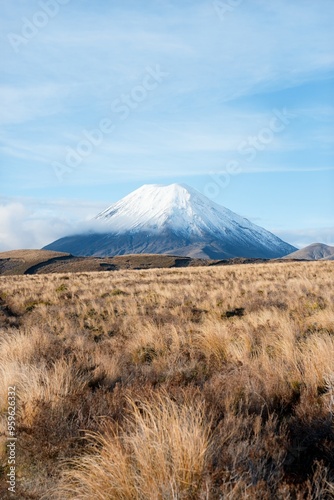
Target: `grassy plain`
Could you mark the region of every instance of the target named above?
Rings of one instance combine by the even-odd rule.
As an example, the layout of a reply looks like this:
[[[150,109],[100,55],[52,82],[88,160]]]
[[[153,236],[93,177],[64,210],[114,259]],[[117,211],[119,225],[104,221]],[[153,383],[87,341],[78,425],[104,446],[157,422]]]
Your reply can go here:
[[[183,499],[334,499],[334,263],[325,262],[295,262],[170,269],[129,270],[96,273],[43,274],[0,277],[0,466],[0,498],[12,498],[7,490],[7,386],[17,386],[17,499],[30,499],[170,500]]]

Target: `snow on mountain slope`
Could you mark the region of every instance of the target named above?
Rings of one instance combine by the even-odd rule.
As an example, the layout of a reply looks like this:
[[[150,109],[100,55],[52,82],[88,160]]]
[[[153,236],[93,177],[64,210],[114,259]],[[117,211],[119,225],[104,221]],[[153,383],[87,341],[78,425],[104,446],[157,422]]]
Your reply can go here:
[[[271,233],[227,209],[215,203],[194,189],[186,185],[177,184],[169,185],[144,185],[123,198],[96,216],[97,221],[108,223],[108,231],[117,234],[146,230],[158,232],[167,229],[183,235],[200,237],[208,233],[216,237],[232,232],[235,236],[246,231],[249,238],[255,237],[270,246],[277,244],[278,238]]]
[[[167,228],[183,233],[200,235],[204,231],[220,231],[227,227],[232,228],[234,222],[243,223],[243,219],[230,211],[212,202],[195,190],[185,185],[173,184],[167,186],[161,185],[145,185],[131,193],[95,217],[98,220],[107,222],[110,230],[114,232],[136,231],[144,229],[159,230]]]
[[[145,185],[126,196],[96,216],[94,220],[97,225],[96,230],[62,238],[44,248],[48,249],[69,252],[75,255],[96,255],[100,256],[121,255],[129,253],[167,253],[177,255],[208,257],[216,259],[236,257],[277,258],[297,250],[268,231],[252,223],[248,220],[213,202],[191,187],[179,183],[169,185]]]

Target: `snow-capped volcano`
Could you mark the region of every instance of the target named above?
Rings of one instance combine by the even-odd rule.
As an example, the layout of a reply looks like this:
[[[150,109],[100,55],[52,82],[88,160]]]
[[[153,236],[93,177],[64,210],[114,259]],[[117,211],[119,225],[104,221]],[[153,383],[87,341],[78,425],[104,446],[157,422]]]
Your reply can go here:
[[[169,185],[144,185],[115,203],[94,218],[99,224],[99,234],[95,233],[66,237],[56,241],[44,248],[55,250],[60,250],[80,255],[114,255],[130,253],[170,253],[195,257],[225,258],[234,257],[254,257],[271,258],[283,256],[295,250],[292,246],[284,242],[271,233],[227,209],[213,202],[191,187],[179,183]]]
[[[177,184],[169,185],[145,185],[131,193],[96,216],[95,219],[105,221],[113,232],[135,231],[148,229],[157,231],[168,228],[172,229],[181,233],[186,233],[201,234],[201,229],[207,229],[216,222],[214,212],[213,203],[210,207],[205,201],[205,198],[198,192],[188,186]]]
[[[168,228],[180,234],[190,234],[199,236],[206,232],[219,232],[235,228],[235,224],[250,224],[247,220],[240,217],[229,210],[213,202],[191,187],[180,184],[173,184],[169,185],[144,185],[128,195],[99,214],[94,218],[100,221],[105,221],[108,225],[108,230],[117,233],[128,231],[151,230],[160,231]]]

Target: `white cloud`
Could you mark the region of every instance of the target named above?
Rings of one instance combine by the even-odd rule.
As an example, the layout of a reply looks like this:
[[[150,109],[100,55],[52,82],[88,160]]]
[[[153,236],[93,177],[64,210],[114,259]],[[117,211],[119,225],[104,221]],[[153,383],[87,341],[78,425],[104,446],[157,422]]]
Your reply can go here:
[[[106,208],[105,204],[97,203],[89,203],[79,202],[75,200],[69,201],[62,200],[48,201],[34,201],[30,199],[20,200],[13,200],[4,197],[0,203],[0,251],[6,251],[14,249],[41,248],[51,242],[61,237],[79,232],[87,231],[96,226],[89,220],[100,211]]]
[[[0,251],[5,251],[13,249],[32,248],[40,248],[58,237],[64,233],[68,232],[70,228],[69,224],[64,220],[57,218],[46,219],[40,216],[22,204],[17,202],[4,205],[0,205]]]
[[[277,236],[295,246],[298,248],[302,248],[309,245],[313,243],[322,243],[326,244],[330,246],[334,246],[334,227],[319,227],[315,228],[294,229],[288,230],[278,230],[274,231]]]

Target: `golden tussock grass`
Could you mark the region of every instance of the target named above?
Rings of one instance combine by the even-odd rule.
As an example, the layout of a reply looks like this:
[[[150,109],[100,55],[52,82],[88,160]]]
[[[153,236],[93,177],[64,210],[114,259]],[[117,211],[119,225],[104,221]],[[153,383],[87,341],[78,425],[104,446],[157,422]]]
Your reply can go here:
[[[334,270],[332,262],[289,262],[238,266],[148,270],[0,277],[0,366],[1,498],[10,498],[5,483],[8,466],[6,460],[6,408],[7,387],[15,385],[17,394],[17,498],[120,499],[320,499],[333,498],[334,476]]]
[[[103,435],[91,434],[94,452],[72,462],[72,469],[64,473],[63,480],[64,487],[60,486],[56,493],[57,498],[109,499],[186,498],[198,498],[205,480],[204,473],[209,457],[209,424],[206,420],[203,403],[196,405],[185,403],[180,406],[166,395],[159,394],[155,399],[154,403],[142,400],[138,402],[128,398],[129,411],[125,420],[127,428],[117,431],[108,426]]]

